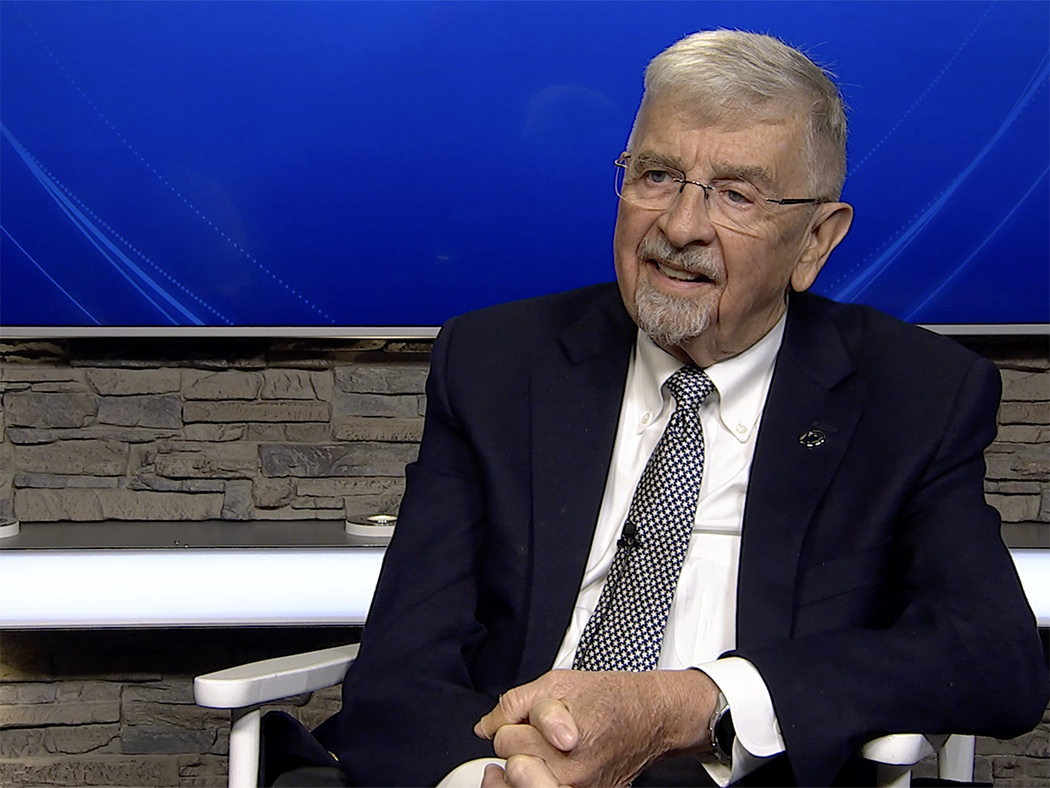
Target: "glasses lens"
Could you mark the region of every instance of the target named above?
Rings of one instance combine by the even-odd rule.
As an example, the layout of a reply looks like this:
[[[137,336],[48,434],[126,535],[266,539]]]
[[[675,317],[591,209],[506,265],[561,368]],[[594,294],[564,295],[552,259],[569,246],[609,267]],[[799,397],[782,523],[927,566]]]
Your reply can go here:
[[[670,209],[686,184],[694,185],[705,192],[704,201],[710,222],[731,230],[754,236],[761,236],[768,227],[770,216],[769,206],[763,195],[749,182],[741,180],[717,180],[707,187],[688,179],[679,171],[642,158],[636,159],[625,155],[616,161],[615,189],[618,196],[626,202],[646,209],[663,211]]]
[[[713,222],[734,230],[753,235],[759,233],[769,218],[766,201],[754,186],[746,181],[716,181],[708,192],[708,210]]]
[[[670,207],[681,187],[684,174],[643,159],[623,157],[617,162],[616,185],[616,192],[625,201],[649,209],[664,210]]]

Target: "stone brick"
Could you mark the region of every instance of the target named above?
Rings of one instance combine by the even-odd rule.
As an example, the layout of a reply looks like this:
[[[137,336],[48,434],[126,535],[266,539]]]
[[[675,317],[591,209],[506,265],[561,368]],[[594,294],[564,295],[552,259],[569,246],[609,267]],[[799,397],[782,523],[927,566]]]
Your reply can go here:
[[[97,423],[115,425],[154,428],[178,428],[182,425],[181,412],[182,403],[178,396],[169,394],[113,397],[103,397],[98,400]]]
[[[402,495],[392,492],[387,494],[378,495],[348,496],[344,499],[344,512],[346,517],[369,516],[375,514],[397,514]]]
[[[341,441],[419,442],[422,437],[424,419],[410,417],[390,418],[350,417],[340,420],[335,426],[335,439]]]
[[[14,492],[14,505],[15,517],[24,522],[53,522],[70,520],[75,521],[96,522],[104,519],[103,509],[96,490],[80,489],[57,490],[39,489],[21,489]]]
[[[15,487],[36,488],[50,488],[54,489],[75,488],[117,489],[120,481],[114,477],[104,477],[50,474],[33,473],[17,473],[12,480]]]
[[[49,703],[33,703],[25,704],[13,703],[0,705],[0,728],[36,727],[62,725],[72,725],[119,722],[121,710],[119,700],[108,701],[86,701],[76,702],[68,701]]]
[[[179,437],[180,429],[126,428],[102,425],[68,430],[53,429],[9,428],[6,435],[12,443],[24,445],[51,443],[68,440],[91,441],[111,441],[134,444],[145,443],[168,438]]]
[[[258,474],[259,462],[256,447],[247,443],[233,442],[220,444],[194,443],[176,443],[160,447],[152,460],[152,468],[157,475],[170,478],[252,478]]]
[[[178,369],[167,368],[139,370],[125,369],[94,368],[86,370],[86,378],[98,394],[111,396],[141,395],[175,393],[180,391],[182,374]]]
[[[216,729],[229,722],[229,711],[203,708],[192,703],[171,703],[136,701],[124,701],[122,721],[124,725],[166,727],[190,729]]]
[[[332,438],[330,423],[324,422],[307,422],[305,423],[252,423],[247,425],[246,440],[257,442],[299,442],[320,443],[329,442]]]
[[[221,519],[228,520],[245,521],[251,519],[252,509],[252,482],[248,480],[233,480],[226,483],[226,488],[221,511]]]
[[[85,426],[94,420],[98,407],[96,398],[88,394],[60,393],[39,393],[31,392],[8,393],[3,396],[6,424],[13,426],[19,426],[43,428],[77,428]]]
[[[216,730],[186,729],[172,726],[152,725],[135,725],[124,727],[122,734],[122,751],[125,755],[134,754],[161,754],[210,752],[219,738]]]
[[[190,493],[113,490],[70,490],[24,489],[15,492],[15,512],[19,519],[28,522],[123,520],[157,520],[190,521],[217,519],[222,511],[223,495],[215,493]]]
[[[1001,373],[1003,380],[1003,401],[1050,402],[1050,372],[1029,372],[1005,369]]]
[[[252,487],[252,502],[256,507],[271,509],[287,505],[295,495],[296,489],[296,482],[290,478],[281,478],[269,479],[263,478],[254,480]]]
[[[15,382],[32,383],[48,383],[71,382],[84,384],[86,380],[84,371],[66,366],[53,366],[35,363],[2,363],[0,367],[0,381],[7,383]]]
[[[1050,444],[1050,426],[1030,425],[1004,425],[999,428],[996,443],[1033,443]]]
[[[330,373],[295,369],[268,369],[263,372],[264,381],[261,391],[261,398],[265,400],[281,399],[294,400],[330,400],[332,388]]]
[[[19,470],[26,472],[37,472],[55,474],[78,474],[100,476],[122,476],[127,466],[127,448],[117,441],[92,441],[72,440],[37,446],[15,446],[14,461]]]
[[[302,496],[336,497],[371,495],[387,495],[392,494],[400,496],[404,492],[405,482],[403,477],[333,477],[331,478],[303,478],[294,481],[297,492]]]
[[[0,704],[44,704],[60,702],[104,702],[121,700],[121,684],[114,682],[92,681],[62,681],[60,682],[26,682],[8,683],[0,685]]]
[[[184,788],[192,788],[196,786],[203,788],[214,788],[225,785],[227,781],[227,760],[224,756],[228,747],[222,746],[221,753],[217,755],[203,754],[180,754],[177,758],[179,773],[179,787]]]
[[[0,785],[15,786],[83,786],[87,785],[108,786],[173,786],[178,784],[177,762],[165,757],[130,757],[123,755],[89,755],[80,756],[62,756],[19,759],[0,759]]]
[[[1036,481],[1004,481],[986,480],[984,484],[985,493],[1016,494],[1032,494],[1039,495],[1045,487],[1043,483]]]
[[[1000,406],[999,419],[1000,424],[1017,424],[1050,425],[1050,404],[1038,402],[1005,402]]]
[[[120,724],[93,724],[70,726],[60,726],[45,728],[19,728],[0,731],[0,758],[27,758],[47,754],[58,754],[109,753],[120,752],[119,746]]]
[[[418,363],[361,363],[351,366],[338,367],[335,371],[335,388],[340,392],[370,394],[418,394],[424,391],[429,364]]]
[[[999,511],[1001,517],[1004,522],[1023,522],[1038,519],[1040,504],[1040,495],[1008,495],[986,494],[986,500]]]
[[[343,498],[304,497],[300,497],[292,500],[290,504],[294,509],[335,509],[344,510],[345,506]]]
[[[192,682],[184,680],[170,679],[127,684],[123,688],[121,697],[126,702],[139,702],[173,704],[195,704]]]
[[[1008,451],[1004,445],[998,445],[996,451],[989,450],[985,455],[987,467],[987,477],[991,479],[1006,479],[1050,481],[1050,456],[1045,445],[1011,444]]]
[[[247,433],[247,426],[243,425],[216,423],[196,423],[184,425],[183,433],[186,439],[192,441],[225,442],[237,441],[245,438]]]
[[[345,518],[344,510],[330,509],[297,509],[288,505],[273,509],[257,509],[253,514],[253,519],[261,521],[291,521],[340,520]]]
[[[386,351],[393,354],[418,354],[428,358],[433,346],[433,341],[422,341],[392,341],[387,344],[385,348]]]
[[[320,445],[264,444],[258,448],[264,474],[269,477],[297,476],[306,478],[352,476],[403,476],[404,465],[417,459],[418,447],[410,444],[389,444],[364,442],[355,443]]]
[[[976,741],[976,753],[983,755],[1007,755],[1026,756],[1035,758],[1050,759],[1050,729],[1044,722],[1034,730],[1026,734],[1007,740],[992,739],[985,737],[978,737]],[[1050,767],[1050,760],[1047,760],[1047,766]]]
[[[224,492],[227,488],[227,481],[223,479],[173,479],[161,477],[151,474],[138,474],[126,483],[125,490],[148,490],[156,492],[184,492],[191,493]]]
[[[198,370],[185,370],[182,374],[182,395],[187,400],[257,400],[263,384],[263,377],[259,372],[231,371],[209,372]]]
[[[283,401],[251,402],[222,401],[206,402],[186,402],[183,406],[183,418],[185,422],[235,422],[239,423],[254,422],[328,422],[330,415],[328,403],[317,401]]]
[[[333,407],[333,416],[338,417],[415,417],[419,415],[419,404],[418,395],[399,395],[340,393],[335,396]]]
[[[1022,756],[1005,755],[991,757],[993,779],[996,786],[1013,784],[1029,786],[1043,784],[1050,780],[1050,761],[1040,758],[1034,758]]]

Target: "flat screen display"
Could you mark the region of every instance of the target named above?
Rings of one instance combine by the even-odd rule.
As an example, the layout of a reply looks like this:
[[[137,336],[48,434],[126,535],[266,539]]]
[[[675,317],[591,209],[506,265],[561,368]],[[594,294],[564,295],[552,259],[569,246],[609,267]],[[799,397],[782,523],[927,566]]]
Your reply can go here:
[[[657,51],[698,28],[734,27],[778,35],[836,73],[850,112],[849,172],[844,197],[857,209],[853,227],[813,289],[838,300],[868,303],[913,323],[951,325],[1046,324],[1050,319],[1050,97],[1050,4],[1042,2],[28,2],[3,0],[0,11],[0,325],[88,332],[108,327],[194,327],[200,331],[344,332],[347,327],[432,327],[471,308],[613,279],[611,239],[616,207],[612,163],[622,151],[640,97],[643,68]]]

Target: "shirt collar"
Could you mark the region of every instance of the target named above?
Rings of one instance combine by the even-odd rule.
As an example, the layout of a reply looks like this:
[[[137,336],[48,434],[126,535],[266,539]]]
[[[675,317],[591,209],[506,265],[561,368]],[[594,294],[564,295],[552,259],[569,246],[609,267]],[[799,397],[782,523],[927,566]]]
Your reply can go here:
[[[716,389],[717,395],[712,394],[705,404],[714,401],[718,417],[728,432],[742,442],[748,440],[756,427],[765,403],[776,357],[781,345],[786,324],[786,312],[771,330],[751,347],[739,354],[704,368]],[[661,348],[639,328],[636,344],[635,359],[642,405],[645,412],[659,414],[670,404],[663,401],[662,387],[669,377],[685,364]]]

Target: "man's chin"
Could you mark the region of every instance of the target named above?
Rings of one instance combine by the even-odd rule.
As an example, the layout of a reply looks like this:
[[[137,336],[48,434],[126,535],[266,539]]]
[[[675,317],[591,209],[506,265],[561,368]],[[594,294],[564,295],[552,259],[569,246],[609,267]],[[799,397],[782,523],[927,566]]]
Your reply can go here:
[[[666,347],[676,347],[697,337],[710,327],[712,311],[705,303],[673,297],[654,288],[646,288],[638,293],[636,301],[636,320],[640,328],[659,345]]]

